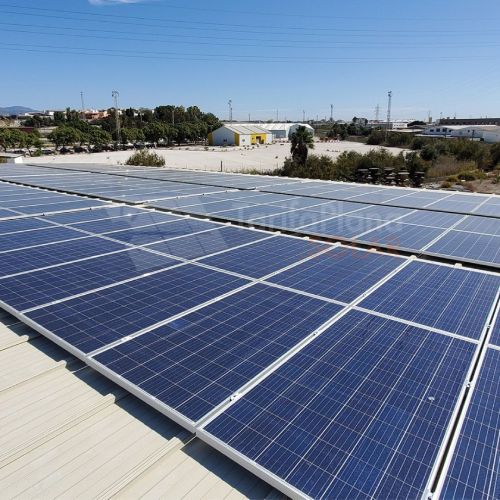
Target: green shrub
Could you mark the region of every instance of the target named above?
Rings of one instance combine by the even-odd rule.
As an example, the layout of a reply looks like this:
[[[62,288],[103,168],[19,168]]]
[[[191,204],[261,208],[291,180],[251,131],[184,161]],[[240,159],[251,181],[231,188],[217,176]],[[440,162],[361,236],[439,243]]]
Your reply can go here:
[[[443,181],[440,186],[443,189],[448,189],[452,187],[452,184],[451,183],[447,181]]]
[[[160,167],[165,165],[165,159],[161,156],[153,152],[150,152],[146,150],[140,150],[133,154],[129,157],[125,164],[135,166],[149,166]]]
[[[451,183],[455,183],[459,182],[459,178],[457,176],[453,175],[452,176],[448,176],[446,179],[446,181]]]

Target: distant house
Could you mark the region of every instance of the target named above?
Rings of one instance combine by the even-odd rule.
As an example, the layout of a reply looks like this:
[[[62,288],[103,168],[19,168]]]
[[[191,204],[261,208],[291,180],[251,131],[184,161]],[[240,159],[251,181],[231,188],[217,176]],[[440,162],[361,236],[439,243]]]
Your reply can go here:
[[[273,137],[271,132],[259,126],[254,125],[234,124],[225,124],[209,134],[208,139],[210,145],[215,146],[241,146],[261,144],[268,144],[272,142]]]
[[[22,154],[12,153],[6,153],[2,152],[1,154],[0,152],[0,165],[1,163],[22,164],[23,162],[23,156]]]

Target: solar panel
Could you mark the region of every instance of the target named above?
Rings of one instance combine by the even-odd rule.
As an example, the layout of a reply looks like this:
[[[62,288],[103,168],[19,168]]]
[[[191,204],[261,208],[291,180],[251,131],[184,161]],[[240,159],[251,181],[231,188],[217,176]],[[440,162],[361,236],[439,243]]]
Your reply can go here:
[[[313,498],[414,498],[421,497],[448,423],[456,403],[476,346],[471,343],[382,318],[352,311],[334,324],[199,431],[200,437],[263,477],[268,478],[291,496],[307,496]]]
[[[500,285],[500,276],[496,275],[464,270],[458,268],[414,261],[386,282],[360,303],[361,307],[450,332],[478,340]]]
[[[93,256],[112,252],[125,249],[125,245],[119,243],[96,237],[85,237],[80,239],[61,242],[49,245],[49,249],[45,245],[2,253],[1,257],[0,276],[7,276],[12,274],[24,272],[39,268],[63,263]]]
[[[497,268],[500,264],[500,236],[485,235],[452,230],[445,234],[430,247],[426,249],[426,253],[455,257],[458,260],[466,260],[476,262],[482,262],[495,265]]]
[[[377,228],[355,239],[359,241],[397,248],[415,250],[421,250],[445,231],[439,228],[431,228],[426,226],[422,226],[392,222],[379,228]]]
[[[379,281],[406,261],[402,258],[371,252],[357,250],[343,246],[334,248],[328,252],[317,256],[305,262],[271,277],[269,281],[280,285],[336,300],[346,303],[350,303],[360,296]]]
[[[181,217],[167,214],[149,211],[141,214],[134,214],[125,216],[78,223],[73,225],[74,228],[85,231],[99,234],[114,231],[129,229],[173,221],[179,221],[184,220]]]
[[[221,228],[220,224],[213,223],[206,221],[191,219],[181,219],[181,220],[141,227],[110,233],[106,236],[125,243],[137,245],[144,245],[194,233],[212,229]]]
[[[222,402],[340,310],[339,306],[268,286],[257,284],[164,326],[144,334],[96,356],[95,360],[193,422],[198,420]]]
[[[440,212],[435,212],[428,210],[418,210],[400,219],[399,222],[446,229],[453,225],[463,218],[463,215]]]
[[[477,233],[481,233],[493,235],[500,236],[500,219],[485,217],[472,216],[468,216],[454,228],[454,229],[472,232]]]
[[[107,202],[90,199],[86,200],[82,200],[58,203],[16,207],[16,211],[27,215],[31,215],[48,213],[71,210],[76,210],[100,206],[106,204]]]
[[[49,223],[41,219],[29,218],[19,218],[15,219],[7,220],[0,222],[0,235],[14,233],[22,231],[34,230],[53,226]]]
[[[258,242],[244,247],[231,250],[225,253],[202,259],[201,262],[205,264],[229,271],[256,278],[260,278],[294,263],[328,249],[332,247],[328,245],[302,239],[280,236],[275,237]]]
[[[323,221],[301,228],[301,233],[333,237],[348,238],[352,238],[363,233],[368,231],[385,223],[385,221],[366,218],[347,216],[338,216],[338,217],[328,220]]]
[[[374,205],[370,207],[357,211],[355,215],[361,217],[370,218],[387,221],[390,221],[395,219],[412,213],[412,211],[408,209],[395,207],[379,206]]]
[[[134,214],[139,214],[146,213],[146,210],[128,206],[115,206],[111,205],[104,208],[97,208],[90,210],[85,210],[48,215],[46,218],[51,221],[61,224],[71,224],[113,217],[117,217]]]
[[[172,266],[180,262],[176,260],[139,249],[134,249],[125,251],[32,272],[8,278],[0,279],[0,301],[17,310],[21,311],[85,292]]]
[[[192,265],[185,265],[172,269],[156,273],[105,289],[32,311],[26,314],[29,319],[80,351],[87,353],[146,328],[244,285],[248,281],[226,274]]]
[[[147,246],[148,248],[157,251],[187,259],[195,259],[212,254],[230,249],[234,247],[261,240],[265,238],[272,237],[269,233],[233,227],[223,227],[211,230],[153,244]]]
[[[332,218],[332,214],[309,210],[296,210],[281,214],[260,218],[256,221],[259,226],[272,228],[293,230],[298,228],[312,224],[319,221]]]
[[[23,232],[19,233],[4,234],[0,236],[0,252],[4,252],[22,248],[32,247],[32,246],[79,238],[82,238],[86,234],[64,227],[51,227],[44,229],[40,229],[36,231],[30,231],[29,235]]]
[[[10,210],[0,208],[0,219],[6,219],[18,216],[20,215],[15,212]]]
[[[279,207],[271,205],[257,205],[252,207],[240,208],[231,210],[221,211],[217,212],[217,217],[222,217],[226,219],[238,220],[247,221],[258,218],[276,214],[281,213],[287,211],[283,207]]]
[[[500,465],[498,460],[500,452],[499,444],[500,440],[500,373],[500,350],[488,349],[477,381],[472,394],[472,398],[460,432],[458,441],[448,471],[440,497],[446,499],[468,498],[473,499],[494,499],[499,497],[500,491]]]

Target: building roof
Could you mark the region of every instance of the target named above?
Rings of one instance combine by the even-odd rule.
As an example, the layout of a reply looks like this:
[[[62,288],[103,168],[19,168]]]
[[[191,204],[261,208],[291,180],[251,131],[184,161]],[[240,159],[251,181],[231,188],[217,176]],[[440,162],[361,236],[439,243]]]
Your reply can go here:
[[[177,425],[11,316],[1,310],[0,315],[0,420],[2,431],[0,435],[0,486],[4,498],[53,498],[57,496],[96,498],[136,498],[145,495],[155,498],[282,498],[281,494]]]
[[[232,124],[225,124],[220,128],[226,128],[236,133],[241,135],[260,134],[267,134],[271,131],[260,126],[255,125],[251,124],[236,124],[230,123]]]
[[[296,122],[272,122],[270,123],[240,123],[237,125],[248,126],[257,126],[265,129],[269,131],[279,131],[277,130],[285,131],[289,130],[293,126],[303,126],[309,129],[314,130],[309,124],[305,124]]]

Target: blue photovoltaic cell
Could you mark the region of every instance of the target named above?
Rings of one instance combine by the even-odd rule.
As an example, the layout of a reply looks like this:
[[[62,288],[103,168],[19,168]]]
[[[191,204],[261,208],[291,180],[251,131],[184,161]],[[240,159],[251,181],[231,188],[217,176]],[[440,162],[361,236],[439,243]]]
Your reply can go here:
[[[494,301],[500,282],[500,276],[460,269],[451,267],[420,262],[412,262],[385,283],[360,303],[362,307],[451,332],[475,339],[479,338]]]
[[[285,212],[286,208],[276,206],[272,205],[257,205],[249,207],[231,210],[221,211],[217,213],[217,217],[221,218],[238,220],[247,221],[280,213]]]
[[[487,202],[478,207],[474,212],[474,214],[481,215],[486,215],[491,216],[500,217],[500,204],[496,203],[491,203]]]
[[[351,302],[404,262],[403,259],[378,253],[362,251],[347,247],[337,247],[331,251],[318,256],[272,277],[269,281],[280,285],[348,303]]]
[[[470,213],[480,204],[477,202],[469,202],[455,201],[448,199],[443,199],[443,200],[433,203],[426,208],[433,210],[442,210],[451,212],[462,213]]]
[[[27,317],[81,351],[87,353],[150,326],[244,285],[247,281],[230,275],[191,265],[187,265],[147,276],[122,284],[27,313]]]
[[[386,223],[384,221],[366,218],[346,216],[339,216],[339,217],[310,225],[301,229],[302,233],[328,236],[335,237],[351,238]]]
[[[234,227],[221,227],[221,228],[161,242],[147,246],[153,250],[188,259],[193,259],[212,254],[217,252],[224,251],[237,246],[270,237],[269,233]]]
[[[433,228],[425,226],[420,226],[395,222],[391,223],[371,231],[355,239],[359,241],[367,242],[379,245],[405,249],[420,250],[445,231],[441,228]]]
[[[452,230],[442,237],[426,250],[426,252],[442,255],[456,257],[457,260],[466,259],[471,261],[488,263],[500,265],[500,237],[496,236],[456,231]]]
[[[235,249],[225,253],[206,258],[201,260],[202,263],[237,273],[256,278],[262,277],[315,254],[330,247],[329,245],[300,239],[281,236],[277,236],[242,248]]]
[[[500,347],[500,314],[499,314],[495,323],[492,328],[492,332],[491,336],[490,341],[491,344]]]
[[[111,217],[118,217],[133,214],[138,214],[147,213],[147,211],[145,210],[127,206],[112,206],[112,205],[105,208],[100,208],[63,213],[45,216],[47,219],[53,222],[64,224],[71,224],[89,221],[93,221],[99,219],[103,219]]]
[[[35,193],[31,193],[28,195],[18,198],[0,202],[0,205],[5,208],[9,208],[13,210],[20,208],[26,208],[32,206],[45,205],[57,203],[78,201],[81,199],[70,196],[61,194],[60,195],[47,193],[43,195],[38,195]]]
[[[337,313],[342,307],[319,300],[263,285],[258,284],[175,321],[129,341],[99,355],[95,359],[111,370],[193,421],[197,421]]]
[[[55,265],[71,261],[121,250],[127,248],[122,244],[96,237],[87,237],[80,239],[61,242],[49,245],[51,247],[41,246],[13,251],[1,254],[0,276],[5,276],[17,273],[24,272],[47,266]]]
[[[410,214],[412,211],[408,209],[396,207],[392,207],[382,206],[373,205],[373,206],[357,211],[354,215],[358,217],[370,218],[387,221],[390,221],[402,216]]]
[[[260,218],[256,222],[259,226],[271,228],[280,228],[292,230],[326,219],[333,217],[331,213],[323,213],[318,211],[306,210],[298,210],[268,217]]]
[[[0,222],[0,235],[24,231],[49,227],[53,227],[52,224],[41,219],[29,218],[20,218]],[[26,234],[26,238],[30,238],[28,234]]]
[[[476,233],[481,233],[493,235],[500,236],[500,219],[493,218],[489,217],[469,216],[453,229],[466,231]]]
[[[15,250],[15,249],[28,247],[78,238],[82,238],[86,234],[63,227],[49,227],[49,228],[32,231],[28,233],[23,232],[19,233],[5,234],[0,236],[0,252]]]
[[[500,410],[500,350],[488,349],[476,384],[450,465],[441,495],[442,499],[475,499],[479,500],[488,499],[494,500],[499,498],[500,494]]]
[[[205,427],[205,431],[293,487],[313,498],[421,498],[476,347],[471,343],[382,318],[352,311],[324,332]]]
[[[191,219],[180,219],[182,220],[159,224],[138,228],[134,228],[127,230],[110,233],[107,237],[130,244],[141,245],[157,242],[206,230],[220,228],[220,224],[213,223],[206,221]]]
[[[201,203],[196,205],[186,206],[177,209],[185,213],[204,214],[215,214],[222,211],[231,210],[241,209],[249,207],[254,207],[257,205],[249,203],[245,203],[237,201],[227,200],[229,201],[211,201],[207,203]]]
[[[21,207],[17,207],[16,210],[17,211],[24,214],[35,214],[46,213],[69,210],[74,210],[88,208],[102,205],[106,203],[102,201],[87,199],[89,200],[83,200],[50,204],[44,204],[31,206]]]
[[[0,209],[0,217],[1,219],[5,218],[9,218],[18,216],[20,215],[16,213],[7,209]]]
[[[322,206],[332,203],[327,200],[311,198],[299,197],[286,196],[280,201],[270,203],[270,205],[282,207],[286,209],[292,210],[297,209],[307,209],[313,207],[316,209],[321,209]]]
[[[115,231],[156,224],[160,224],[166,222],[184,220],[180,217],[158,212],[146,212],[146,213],[100,220],[85,222],[73,225],[74,228],[98,234]]]
[[[24,310],[104,286],[178,264],[179,261],[163,256],[137,249],[117,253],[23,274],[9,278],[0,279],[0,300],[18,310]]]
[[[462,214],[454,214],[442,212],[435,212],[428,210],[419,210],[400,219],[399,222],[408,223],[424,226],[434,227],[446,229],[450,227],[464,217]]]

